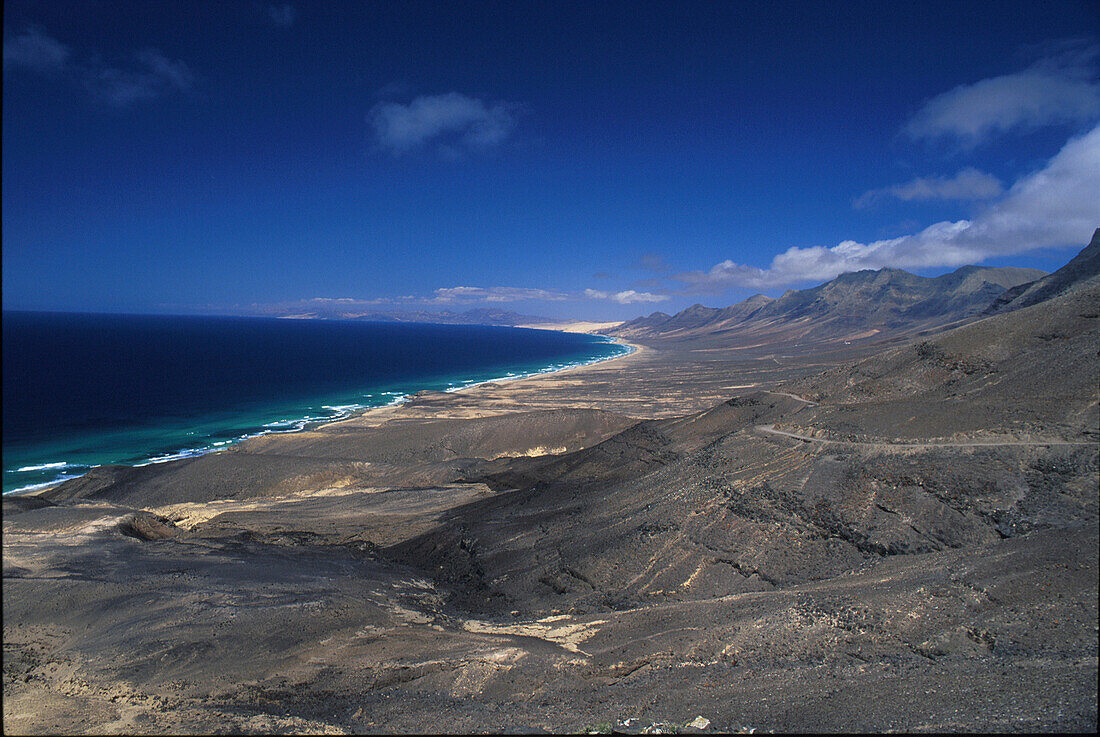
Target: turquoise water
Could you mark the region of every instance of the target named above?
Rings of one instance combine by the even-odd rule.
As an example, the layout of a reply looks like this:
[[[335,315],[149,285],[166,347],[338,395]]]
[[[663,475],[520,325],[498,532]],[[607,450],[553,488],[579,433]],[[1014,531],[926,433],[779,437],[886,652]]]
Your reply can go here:
[[[304,429],[367,409],[397,403],[421,390],[453,391],[482,382],[520,377],[589,363],[624,354],[631,349],[598,336],[497,327],[282,321],[278,320],[4,313],[4,493],[42,488],[106,464],[144,465],[212,452],[249,437]]]

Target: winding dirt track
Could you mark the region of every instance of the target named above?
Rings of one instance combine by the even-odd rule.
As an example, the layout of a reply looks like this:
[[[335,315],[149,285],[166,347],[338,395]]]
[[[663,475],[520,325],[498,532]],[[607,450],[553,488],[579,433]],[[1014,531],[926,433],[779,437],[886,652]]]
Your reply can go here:
[[[904,443],[885,441],[864,442],[860,441],[846,441],[821,438],[792,433],[776,429],[773,424],[755,426],[756,431],[769,434],[787,437],[805,442],[812,442],[857,447],[868,447],[872,448],[885,446],[901,448],[975,447],[1032,446],[1090,446],[1096,443],[1089,441],[1061,441],[1057,440],[1043,441],[971,441]]]
[[[809,406],[818,406],[818,403],[812,401],[791,393],[771,390],[763,390],[767,393],[783,396],[802,402]]]
[[[787,437],[801,441],[857,447],[877,447],[886,446],[900,448],[977,447],[1030,446],[1088,446],[1095,445],[1095,441],[1064,441],[1060,440],[1038,441],[969,441],[905,443],[886,441],[876,441],[872,442],[835,440],[798,434],[776,429],[773,423],[754,426],[756,431],[768,434]],[[819,403],[805,399],[797,395],[785,392],[765,390],[769,394],[781,395],[804,403],[808,406],[819,406]]]

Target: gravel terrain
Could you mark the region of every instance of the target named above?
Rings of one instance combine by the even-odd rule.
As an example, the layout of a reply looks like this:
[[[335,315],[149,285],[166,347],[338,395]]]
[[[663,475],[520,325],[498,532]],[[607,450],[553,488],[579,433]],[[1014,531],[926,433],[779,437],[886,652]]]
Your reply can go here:
[[[226,452],[136,469],[108,467],[35,496],[3,499],[4,728],[6,733],[348,733],[639,730],[654,724],[705,731],[1094,731],[1096,727],[1100,334],[1100,286],[1089,276],[1057,276],[1056,297],[940,333],[825,350],[694,343],[690,349],[653,341],[631,356],[588,367],[448,394],[435,393],[308,432],[258,438]]]

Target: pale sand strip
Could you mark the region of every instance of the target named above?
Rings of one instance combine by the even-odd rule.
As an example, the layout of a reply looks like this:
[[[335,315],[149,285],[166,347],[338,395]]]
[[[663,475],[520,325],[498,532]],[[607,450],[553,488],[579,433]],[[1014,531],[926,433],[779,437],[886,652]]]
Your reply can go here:
[[[317,426],[314,431],[343,427],[374,427],[397,417],[408,418],[412,415],[424,420],[428,414],[434,419],[454,419],[480,417],[516,410],[521,408],[509,406],[521,392],[535,394],[544,389],[557,388],[563,381],[576,379],[611,369],[617,369],[628,362],[636,361],[651,349],[616,338],[612,342],[632,348],[631,352],[594,362],[528,376],[501,378],[445,392],[433,392],[437,395],[454,395],[456,400],[476,394],[481,395],[492,392],[495,396],[477,409],[472,410],[462,407],[460,401],[451,402],[452,406],[424,408],[412,413],[408,399],[396,404],[364,410],[350,417]],[[269,435],[268,438],[288,436],[294,433]],[[237,447],[247,444],[248,440],[231,447]]]
[[[408,397],[399,403],[363,410],[348,417],[319,425],[308,431],[296,431],[249,438],[209,452],[210,454],[247,450],[250,445],[267,445],[281,438],[297,436],[302,432],[319,431],[335,427],[374,427],[397,417],[408,417]],[[507,383],[512,386],[521,384],[537,391],[540,383],[567,375],[573,377],[582,372],[605,369],[611,364],[638,357],[646,348],[620,339],[611,339],[614,343],[630,347],[631,352],[591,363],[528,376],[502,378],[445,392],[452,395],[467,394],[489,387],[495,388]],[[430,414],[432,418],[453,419],[477,417],[509,411],[507,407],[502,406],[491,412],[464,410],[458,407],[450,408],[432,408],[430,412],[419,411],[416,415]],[[591,333],[595,330],[621,323],[577,322],[544,327],[565,332],[580,332]],[[54,484],[22,494],[28,496],[37,496],[52,490],[64,482],[60,481]]]
[[[520,328],[539,329],[566,332],[595,334],[600,330],[611,328],[624,324],[620,321],[606,322],[582,321],[576,321],[567,323],[543,323],[519,325],[514,326]]]

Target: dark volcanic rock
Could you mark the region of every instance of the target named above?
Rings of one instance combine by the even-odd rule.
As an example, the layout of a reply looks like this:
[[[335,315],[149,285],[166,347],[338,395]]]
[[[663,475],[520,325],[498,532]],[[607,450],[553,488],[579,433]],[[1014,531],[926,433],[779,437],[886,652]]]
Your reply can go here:
[[[4,495],[2,511],[4,515],[15,514],[20,512],[43,508],[54,505],[50,501],[39,496],[15,495]]]
[[[566,733],[621,723],[680,727],[705,714],[713,731],[1095,731],[1097,669],[1100,287],[1085,286],[1043,302],[932,335],[868,358],[854,348],[790,361],[775,351],[749,359],[659,350],[545,380],[539,402],[522,405],[522,383],[456,395],[429,395],[383,415],[245,443],[238,450],[137,469],[106,468],[53,490],[49,505],[4,515],[4,725],[7,732],[129,731],[266,733],[507,732],[522,726]],[[820,307],[838,327],[845,292],[901,296],[908,275],[856,274],[810,299],[794,295],[806,326]],[[989,288],[981,270],[962,269],[949,293],[983,295]],[[595,410],[593,398],[616,402],[616,413]],[[744,308],[754,314],[775,304],[763,298]]]
[[[1097,360],[1100,313],[1100,279],[1041,303],[991,317],[811,377],[793,382],[790,390],[808,398],[825,401],[832,406],[816,411],[815,426],[843,433],[845,425],[868,437],[946,437],[955,433],[997,429],[1024,439],[1044,434],[1047,438],[1079,441],[1098,438],[1097,388],[1100,383],[1100,364]]]
[[[174,523],[163,517],[148,512],[140,511],[123,517],[118,525],[119,531],[126,535],[144,541],[160,540],[174,537],[180,532]]]
[[[107,490],[125,485],[137,479],[143,479],[153,474],[159,469],[155,467],[138,468],[118,465],[104,465],[91,469],[80,477],[65,482],[56,487],[45,492],[42,497],[53,502],[60,502],[83,498],[95,498]]]
[[[1001,312],[1023,308],[1054,298],[1078,289],[1086,288],[1100,280],[1100,228],[1098,228],[1087,246],[1067,264],[1055,272],[1040,279],[1010,288],[987,308],[984,314],[996,314]]]
[[[603,332],[632,340],[666,341],[703,346],[734,346],[766,342],[790,352],[794,344],[866,339],[928,331],[976,316],[1008,288],[1032,282],[1044,273],[1031,269],[967,266],[936,278],[920,277],[898,269],[844,273],[829,282],[810,289],[788,291],[776,300],[758,294],[736,305],[721,309],[694,305],[671,317],[658,312]]]
[[[557,409],[532,412],[514,412],[491,417],[388,424],[376,428],[338,422],[309,432],[254,438],[229,451],[140,467],[102,466],[45,492],[43,497],[55,502],[83,499],[110,501],[135,507],[149,507],[173,503],[278,495],[325,486],[386,484],[392,486],[429,486],[469,476],[471,465],[480,459],[554,455],[592,445],[637,422],[615,413],[586,409]],[[410,409],[431,408],[441,402],[454,402],[454,393],[424,392],[406,406]]]

